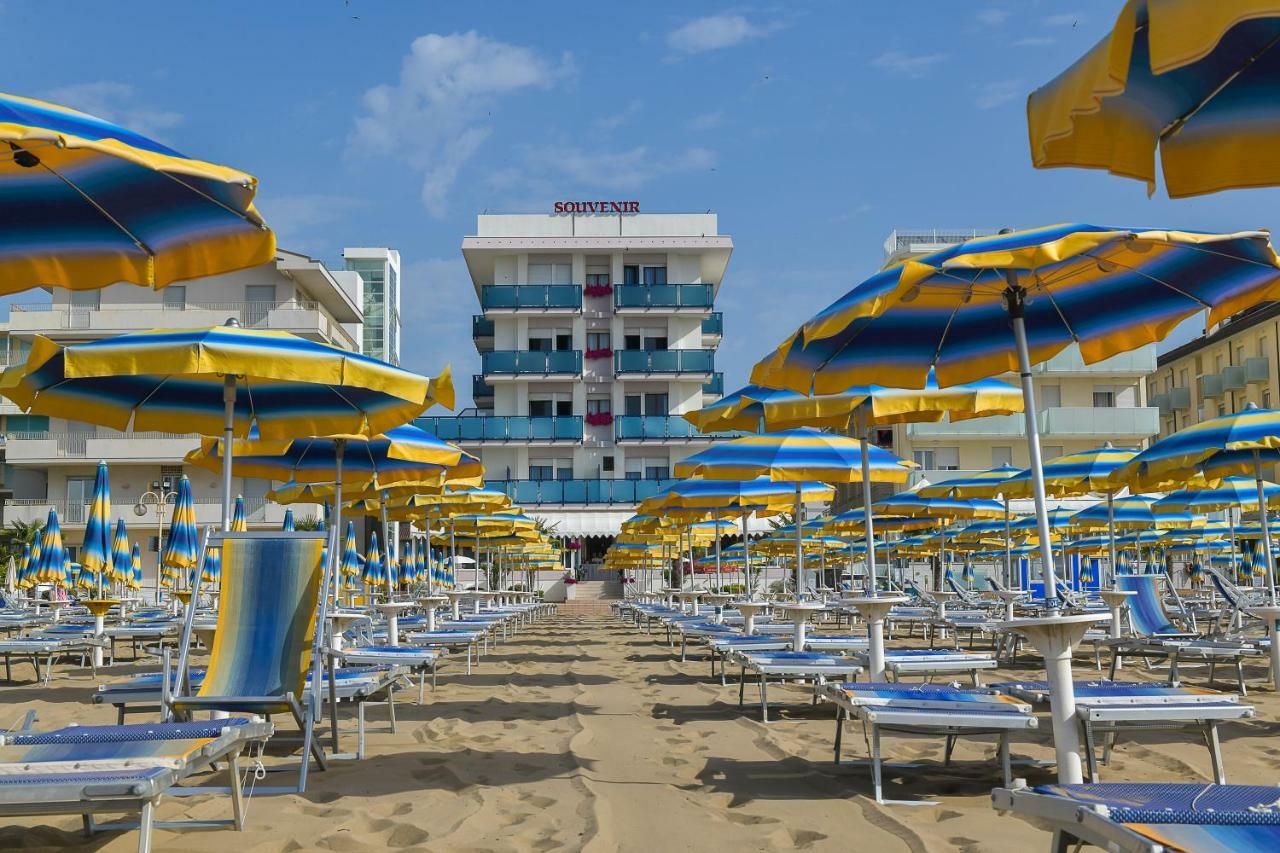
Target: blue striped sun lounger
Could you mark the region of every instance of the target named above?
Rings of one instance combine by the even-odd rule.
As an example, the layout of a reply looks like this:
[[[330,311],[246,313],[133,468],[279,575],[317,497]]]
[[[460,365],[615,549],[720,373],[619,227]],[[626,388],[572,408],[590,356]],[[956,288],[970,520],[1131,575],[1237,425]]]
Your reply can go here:
[[[1079,681],[1073,683],[1078,719],[1084,735],[1089,776],[1092,781],[1099,781],[1099,764],[1107,765],[1117,735],[1146,730],[1168,731],[1178,729],[1194,732],[1202,736],[1210,755],[1212,772],[1216,782],[1224,783],[1226,778],[1221,755],[1218,727],[1222,722],[1250,718],[1255,715],[1255,707],[1238,701],[1236,695],[1207,689],[1136,682],[1100,681]],[[1045,703],[1050,698],[1047,681],[993,683],[990,689],[1034,703]],[[1099,735],[1103,744],[1102,758],[1098,757]]]
[[[783,651],[791,649],[791,636],[784,637],[776,635],[762,634],[747,635],[740,633],[725,635],[712,635],[704,638],[711,651],[711,676],[715,678],[718,658],[722,685],[727,684],[726,665],[729,656],[738,651]]]
[[[855,716],[867,727],[873,783],[877,802],[884,803],[881,744],[882,732],[945,737],[944,766],[949,766],[956,739],[961,736],[998,735],[998,754],[1006,786],[1012,781],[1009,741],[1010,732],[1034,729],[1038,724],[1030,705],[1008,696],[980,690],[930,684],[896,684],[874,682],[824,685],[821,696],[836,705],[835,763],[840,764],[844,721]]]
[[[418,705],[423,704],[427,673],[430,673],[433,691],[436,687],[436,675],[439,664],[448,654],[447,650],[439,647],[431,648],[409,645],[381,646],[368,646],[346,647],[334,654],[348,663],[401,667],[419,675],[419,692]]]
[[[768,680],[771,675],[781,680],[794,679],[811,681],[813,685],[813,704],[817,703],[819,686],[830,680],[852,680],[864,670],[855,658],[814,652],[776,651],[747,650],[735,651],[731,657],[740,664],[739,708],[744,706],[747,674],[751,673],[757,675],[762,722],[768,722]]]
[[[264,741],[272,734],[272,724],[244,719],[222,719],[202,722],[137,724],[117,726],[72,726],[48,732],[22,732],[0,736],[0,815],[81,814],[87,831],[139,828],[139,853],[149,852],[153,825],[169,828],[227,826],[243,829],[244,807],[238,758],[247,745]],[[209,793],[212,789],[201,787],[178,787],[178,783],[213,766],[215,762],[225,762],[233,814],[231,820],[156,822],[153,813],[163,794]],[[139,822],[131,824],[95,824],[95,814],[138,812]]]
[[[996,667],[998,662],[990,655],[985,653],[932,649],[898,649],[885,651],[885,671],[897,680],[904,676],[929,676],[968,673],[974,686],[979,686],[979,671]],[[869,651],[858,651],[854,653],[864,665],[869,665]]]
[[[1194,851],[1200,853],[1261,853],[1280,849],[1280,789],[1270,786],[1181,783],[1122,783],[1056,784],[1027,788],[998,788],[992,791],[993,806],[998,812],[1011,814],[1052,833],[1050,851],[1064,850],[1077,842],[1130,853],[1166,853],[1170,851]]]
[[[12,663],[14,658],[29,661],[35,670],[36,681],[47,686],[51,677],[54,661],[62,657],[80,655],[82,659],[82,666],[86,662],[92,664],[92,648],[108,648],[108,639],[92,636],[92,627],[87,630],[74,625],[69,631],[65,628],[56,631],[42,630],[29,636],[0,639],[0,655],[4,660],[6,681],[12,682]],[[43,674],[40,661],[44,662]]]
[[[434,632],[422,631],[409,632],[406,636],[406,640],[418,646],[439,647],[451,652],[466,652],[466,674],[471,674],[473,658],[478,653],[487,653],[488,649],[487,632],[480,630],[453,628],[440,628]]]

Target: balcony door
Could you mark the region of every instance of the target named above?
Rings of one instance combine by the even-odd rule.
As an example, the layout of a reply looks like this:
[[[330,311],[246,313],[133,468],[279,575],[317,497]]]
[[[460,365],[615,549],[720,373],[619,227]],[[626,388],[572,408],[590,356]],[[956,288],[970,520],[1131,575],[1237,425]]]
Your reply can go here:
[[[540,264],[530,263],[528,267],[528,283],[532,285],[566,285],[572,282],[571,264],[565,263]]]
[[[246,304],[244,314],[245,326],[254,327],[265,324],[271,309],[275,307],[275,293],[276,289],[274,285],[247,285],[246,290]]]
[[[66,513],[64,522],[74,524],[81,524],[85,522],[87,515],[87,509],[92,496],[95,478],[90,476],[75,476],[66,478]]]

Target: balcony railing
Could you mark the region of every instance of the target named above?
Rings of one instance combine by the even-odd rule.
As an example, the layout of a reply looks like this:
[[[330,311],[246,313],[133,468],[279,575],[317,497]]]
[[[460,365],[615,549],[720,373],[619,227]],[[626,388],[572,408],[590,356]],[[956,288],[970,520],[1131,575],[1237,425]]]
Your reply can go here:
[[[567,311],[580,310],[582,306],[582,288],[578,285],[484,285],[481,294],[481,305],[484,310],[502,310]]]
[[[1160,431],[1159,410],[1155,407],[1054,407],[1045,409],[1039,413],[1039,429],[1042,436],[1049,437],[1103,439],[1111,437],[1126,439],[1145,438],[1156,434]]]
[[[1078,346],[1073,344],[1052,358],[1033,367],[1033,372],[1044,374],[1133,375],[1148,375],[1156,370],[1156,349],[1154,345],[1147,345],[1128,352],[1118,354],[1091,365],[1085,365]]]
[[[575,350],[542,351],[526,350],[498,350],[482,354],[482,369],[485,376],[494,375],[538,375],[567,374],[580,375],[582,371],[582,352]]]
[[[701,324],[702,334],[710,336],[723,336],[723,312],[714,312],[708,316],[702,319]]]
[[[473,375],[472,380],[472,394],[473,400],[493,398],[494,394],[494,390],[491,384],[486,381],[482,375]]]
[[[472,442],[487,442],[534,441],[571,443],[583,441],[583,419],[579,416],[502,416],[462,415],[458,416],[422,417],[415,420],[416,425],[446,441],[467,443]]]
[[[89,511],[88,503],[37,498],[33,499],[13,499],[5,501],[6,521],[45,522],[50,509],[56,510],[61,525],[82,525],[86,523]],[[261,498],[246,498],[246,521],[257,524],[278,524],[283,520],[285,508]],[[154,535],[158,521],[155,503],[145,503],[143,516],[136,516],[130,511],[129,520],[134,536]],[[199,498],[193,500],[197,525],[216,523],[221,517],[221,499]],[[173,515],[172,502],[166,505],[165,522],[166,532]]]
[[[633,505],[670,488],[678,480],[672,479],[571,479],[567,480],[488,480],[485,487],[505,492],[517,504],[523,506],[554,504],[620,504]]]
[[[620,350],[615,352],[615,372],[619,374],[673,374],[684,373],[711,374],[714,370],[714,349],[683,349],[679,350]]]
[[[747,434],[737,431],[730,431],[707,433],[701,432],[681,416],[620,416],[614,418],[614,434],[616,442],[679,441],[706,441],[735,438]]]
[[[712,378],[703,385],[703,394],[718,397],[724,396],[724,378],[723,373],[713,373]]]
[[[495,333],[495,321],[482,315],[473,315],[472,330],[472,339],[486,337],[492,338]]]
[[[10,304],[10,331],[38,331],[51,329],[92,332],[114,333],[155,328],[189,328],[224,324],[229,319],[235,319],[242,327],[300,332],[315,332],[350,349],[358,349],[358,342],[320,303],[308,300],[249,302],[193,302],[170,306],[154,304],[105,303],[95,308],[42,304]]]
[[[124,432],[98,428],[84,431],[54,432],[50,431],[12,432],[4,435],[4,444],[10,461],[46,458],[110,458],[119,459],[173,457],[180,458],[199,443],[199,435],[150,431]],[[104,442],[126,442],[115,447],[107,446]],[[167,446],[161,442],[175,442]]]
[[[614,304],[616,309],[678,309],[683,308],[708,309],[712,307],[714,299],[713,289],[710,284],[667,284],[665,285],[628,285],[616,286],[614,292]]]
[[[1015,437],[1025,435],[1025,422],[1023,414],[990,416],[953,422],[936,422],[914,423],[907,426],[907,436],[925,438],[970,438],[977,439],[991,437]]]

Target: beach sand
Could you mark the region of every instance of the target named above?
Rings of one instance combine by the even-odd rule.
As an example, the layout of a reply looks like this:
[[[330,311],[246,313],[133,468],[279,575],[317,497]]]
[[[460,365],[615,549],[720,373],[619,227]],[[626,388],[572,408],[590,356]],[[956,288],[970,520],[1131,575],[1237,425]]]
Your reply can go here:
[[[935,806],[877,805],[870,797],[869,770],[853,762],[867,754],[859,724],[846,724],[843,765],[832,765],[833,711],[830,705],[811,706],[802,688],[770,690],[774,702],[795,702],[762,725],[750,686],[746,709],[737,708],[737,686],[712,681],[701,649],[682,664],[660,634],[646,635],[608,615],[563,615],[538,623],[490,652],[468,677],[459,663],[441,671],[439,688],[418,707],[415,688],[399,693],[397,734],[387,732],[385,708],[370,708],[369,758],[342,762],[312,775],[306,794],[256,798],[249,803],[246,830],[156,830],[156,851],[433,850],[465,851],[898,850],[1030,851],[1048,849],[1049,835],[990,809],[989,790],[999,782],[992,738],[959,742],[952,767],[942,767],[943,739],[888,737],[883,748],[889,760],[921,762],[917,767],[886,770],[886,797],[905,800],[937,799]],[[1122,742],[1103,778],[1111,780],[1208,781],[1208,751],[1189,734],[1145,733],[1138,742]],[[64,667],[50,686],[0,687],[6,723],[32,708],[40,713],[39,727],[114,721],[114,710],[88,704],[95,680]],[[1230,781],[1276,784],[1277,698],[1260,688],[1250,694],[1259,716],[1223,728],[1223,748]],[[0,849],[127,851],[136,849],[137,833],[81,835],[79,817],[0,818]],[[158,819],[227,817],[231,811],[225,797],[165,798]],[[1045,718],[1040,731],[1014,739],[1014,758],[1045,760],[1052,757]],[[984,674],[984,680],[1039,677],[1033,657],[1016,669]],[[1052,781],[1052,768],[1021,764],[1014,771],[1033,784]],[[1077,657],[1077,678],[1095,677],[1092,661]],[[1189,667],[1183,675],[1190,684],[1202,684],[1205,671]],[[1162,675],[1130,667],[1126,677],[1151,680]],[[1256,685],[1261,669],[1248,670]]]

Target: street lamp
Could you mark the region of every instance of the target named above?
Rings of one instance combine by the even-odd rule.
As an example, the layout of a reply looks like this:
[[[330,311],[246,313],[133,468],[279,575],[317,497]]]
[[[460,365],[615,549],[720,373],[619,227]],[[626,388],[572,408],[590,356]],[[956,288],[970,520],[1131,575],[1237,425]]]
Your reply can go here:
[[[160,602],[160,581],[165,517],[168,507],[176,501],[177,492],[173,490],[173,484],[170,478],[166,477],[151,483],[151,488],[140,496],[133,508],[135,516],[140,517],[146,516],[148,505],[154,505],[157,518],[157,566],[154,590],[155,603]]]

